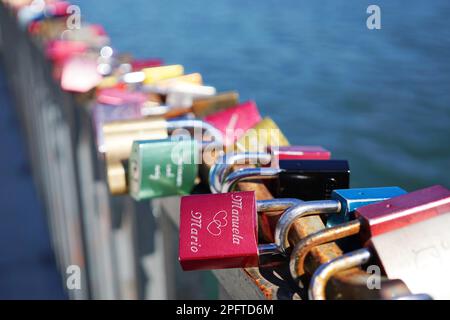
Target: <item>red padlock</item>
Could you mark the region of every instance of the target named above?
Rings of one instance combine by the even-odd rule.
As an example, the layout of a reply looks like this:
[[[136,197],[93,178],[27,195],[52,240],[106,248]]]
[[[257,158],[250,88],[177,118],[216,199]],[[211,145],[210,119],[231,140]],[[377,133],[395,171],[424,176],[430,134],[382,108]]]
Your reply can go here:
[[[134,71],[139,71],[145,68],[158,67],[163,65],[163,60],[161,59],[154,58],[152,59],[133,59],[130,63],[133,72]]]
[[[224,145],[230,145],[242,136],[249,129],[255,126],[259,122],[261,121],[261,116],[254,101],[249,101],[219,112],[207,116],[203,119],[212,125],[222,132],[225,138]]]
[[[295,199],[276,199],[256,202],[255,192],[232,192],[234,193],[203,195],[194,195],[182,197],[180,208],[179,262],[184,270],[217,269],[259,266],[261,256],[277,257],[278,249],[274,244],[258,245],[257,212],[263,212],[267,214],[271,211],[275,212],[286,209],[302,201]]]

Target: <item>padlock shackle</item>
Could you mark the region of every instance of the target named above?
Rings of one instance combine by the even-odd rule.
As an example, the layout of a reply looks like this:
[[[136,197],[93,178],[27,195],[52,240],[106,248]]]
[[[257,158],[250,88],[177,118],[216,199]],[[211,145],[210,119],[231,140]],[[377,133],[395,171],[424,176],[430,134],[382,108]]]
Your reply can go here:
[[[296,281],[305,273],[304,264],[305,259],[311,249],[317,246],[335,241],[359,233],[361,224],[359,220],[356,219],[351,221],[315,232],[301,239],[295,246],[291,253],[290,258],[289,267],[292,278]]]
[[[284,171],[283,169],[275,168],[242,168],[226,176],[222,184],[221,191],[222,193],[226,193],[231,191],[238,182],[247,180],[262,179],[273,179],[277,177],[279,173]]]
[[[371,257],[371,252],[367,248],[363,248],[342,255],[318,267],[311,278],[308,293],[309,300],[326,300],[326,293],[325,291],[328,280],[337,273],[366,264]]]
[[[194,129],[199,128],[206,132],[208,132],[210,136],[215,139],[212,141],[202,141],[202,147],[209,146],[212,144],[219,146],[223,146],[223,136],[221,132],[212,125],[206,122],[199,120],[173,120],[167,121],[167,129],[170,131],[174,131],[178,129]]]
[[[293,223],[298,219],[306,216],[318,214],[333,214],[340,213],[341,209],[341,202],[336,200],[323,200],[319,201],[307,201],[300,204],[296,206],[290,208],[284,212],[278,221],[276,226],[275,231],[274,237],[275,243],[278,247],[281,253],[286,254],[286,245],[288,241],[288,234]]]
[[[258,213],[262,213],[267,216],[275,216],[281,215],[276,212],[288,210],[291,207],[301,204],[303,201],[298,199],[292,198],[283,198],[281,199],[276,199],[260,200],[256,201],[256,208]]]
[[[222,188],[222,183],[225,178],[230,172],[233,166],[237,164],[241,164],[243,161],[246,165],[250,161],[265,162],[269,162],[272,160],[272,156],[270,153],[248,152],[242,153],[230,153],[223,155],[218,158],[214,164],[210,169],[209,174],[209,179],[210,189],[212,193],[220,193]]]

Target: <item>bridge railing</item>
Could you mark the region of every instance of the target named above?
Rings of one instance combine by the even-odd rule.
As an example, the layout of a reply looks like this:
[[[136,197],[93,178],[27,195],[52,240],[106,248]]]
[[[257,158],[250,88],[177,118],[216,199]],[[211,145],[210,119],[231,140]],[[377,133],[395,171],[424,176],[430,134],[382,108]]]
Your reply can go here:
[[[39,43],[29,37],[28,33],[20,27],[12,13],[0,3],[0,53],[26,142],[35,183],[46,213],[51,239],[62,281],[65,286],[71,265],[81,269],[81,289],[66,289],[71,299],[98,299],[233,298],[238,299],[295,298],[299,296],[283,284],[282,289],[262,278],[258,270],[240,269],[183,273],[177,261],[178,237],[179,197],[173,197],[156,200],[152,202],[136,202],[128,196],[112,197],[108,192],[105,176],[105,162],[96,150],[90,102],[81,103],[71,94],[63,92],[52,76],[52,66],[45,57]]]

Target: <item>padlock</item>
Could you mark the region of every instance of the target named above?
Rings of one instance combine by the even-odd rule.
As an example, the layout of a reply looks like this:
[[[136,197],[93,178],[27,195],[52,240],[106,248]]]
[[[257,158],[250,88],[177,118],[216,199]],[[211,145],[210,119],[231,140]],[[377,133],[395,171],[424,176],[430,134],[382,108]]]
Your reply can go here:
[[[273,211],[284,210],[301,202],[296,199],[276,199],[265,201],[256,201],[254,192],[234,192],[225,194],[201,195],[194,195],[182,197],[180,207],[180,228],[179,251],[179,262],[184,270],[219,269],[245,267],[255,267],[269,255],[269,260],[277,255],[277,251],[273,244],[257,244],[258,233],[257,226],[257,212],[263,212],[267,214]]]
[[[398,188],[379,188],[379,190],[371,191],[374,196],[373,201],[368,201],[364,200],[363,206],[358,206],[358,201],[362,200],[358,193],[354,193],[350,191],[340,190],[335,193],[335,198],[344,200],[346,211],[353,214],[357,218],[348,222],[325,229],[310,235],[298,242],[292,251],[290,265],[291,274],[294,279],[304,274],[304,260],[311,249],[319,245],[335,241],[350,236],[358,234],[363,245],[372,238],[376,236],[429,218],[450,211],[450,191],[442,186],[438,185],[401,195],[402,190]],[[380,196],[383,192],[386,197],[392,196],[391,198],[383,201],[379,201]],[[362,197],[366,197],[368,191],[363,191],[365,195]]]
[[[97,62],[93,59],[89,57],[77,56],[72,56],[65,61],[62,71],[61,78],[61,88],[66,91],[80,93],[85,93],[91,90],[97,86],[101,81],[102,77],[97,68]]]
[[[195,185],[198,169],[199,142],[195,140],[177,139],[170,138],[165,140],[134,141],[129,161],[129,178],[130,194],[135,200],[139,200],[176,195],[184,195],[189,194]]]
[[[167,89],[166,104],[170,107],[185,108],[192,107],[193,102],[195,98],[201,98],[214,96],[216,93],[216,89],[211,86],[188,84],[190,83],[179,83],[169,86]]]
[[[148,95],[144,94],[143,92],[126,90],[122,89],[114,88],[106,88],[97,90],[96,95],[96,99],[99,104],[112,105],[116,106],[125,105],[141,105],[148,101],[149,99]]]
[[[339,189],[332,191],[331,198],[341,201],[344,206],[343,210],[347,214],[339,215],[334,215],[327,219],[326,226],[331,227],[346,222],[354,218],[353,214],[356,209],[370,204],[379,202],[408,193],[405,190],[396,186],[394,187],[370,188]]]
[[[145,68],[141,70],[144,74],[144,78],[143,83],[147,85],[155,83],[159,81],[176,77],[183,75],[184,71],[183,66],[179,65],[170,65],[166,66],[157,67],[149,68]]]
[[[450,207],[445,213],[411,225],[373,237],[370,241],[369,246],[373,251],[366,249],[370,252],[374,252],[388,278],[397,279],[401,279],[408,287],[413,294],[419,294],[424,293],[428,294],[435,300],[450,300],[450,291],[448,287],[450,280],[448,272],[450,268]]]
[[[140,84],[145,86],[152,85],[160,81],[173,78],[179,77],[184,74],[184,70],[183,66],[179,65],[167,65],[169,66],[164,66],[145,68],[141,70],[137,71],[128,72],[124,74],[116,75],[112,75],[104,78],[102,82],[97,86],[100,88],[106,88],[114,86],[120,83],[125,83],[129,85]]]
[[[133,59],[130,63],[132,72],[133,71],[138,71],[145,68],[159,67],[163,65],[163,60],[158,58],[149,58],[147,59]]]
[[[269,147],[267,152],[260,152],[254,153],[250,152],[238,153],[229,152],[222,156],[218,157],[214,164],[209,171],[209,180],[210,188],[212,193],[217,193],[221,192],[222,184],[225,178],[231,171],[233,166],[237,164],[251,164],[266,165],[270,163],[273,168],[279,167],[279,160],[313,160],[317,159],[324,160],[329,160],[331,156],[330,152],[319,146],[282,146],[280,147]]]
[[[362,201],[360,192],[363,192],[365,197],[364,201],[367,203],[373,203],[380,200],[380,195],[382,194],[386,197],[395,196],[403,191],[397,187],[382,187],[380,188],[371,188],[359,189],[355,192],[344,192],[337,196],[335,192],[333,195],[333,199],[317,201],[306,201],[296,206],[289,208],[280,218],[275,229],[275,236],[274,234],[275,243],[280,249],[282,253],[286,254],[288,245],[288,233],[291,226],[294,222],[301,218],[311,214],[348,216],[357,206],[358,201]]]
[[[279,168],[246,168],[233,172],[224,178],[221,189],[223,193],[231,191],[236,184],[240,181],[259,179],[274,179],[276,186],[272,192],[275,197],[281,197],[298,198],[304,200],[310,200],[329,199],[334,189],[344,189],[349,187],[349,180],[350,172],[347,160],[279,160]]]
[[[238,152],[264,152],[269,147],[276,147],[289,146],[289,142],[288,140],[275,122],[269,117],[266,117],[260,121],[252,127],[246,131],[244,135],[239,138],[234,145],[227,149],[227,152],[233,151]]]
[[[194,99],[192,106],[192,111],[197,117],[202,118],[206,116],[229,108],[235,106],[239,104],[239,94],[234,91],[227,92],[221,93],[211,97],[200,98]]]
[[[88,48],[87,44],[80,42],[74,41],[54,40],[48,42],[45,47],[45,54],[47,58],[54,62],[63,62],[74,55],[83,54],[87,52]]]
[[[247,131],[261,121],[261,117],[255,102],[249,101],[241,104],[204,117],[204,120],[212,125],[222,132],[225,138],[224,143],[228,145],[233,143]]]
[[[103,125],[110,122],[127,120],[138,119],[143,118],[144,114],[143,112],[144,104],[142,103],[134,103],[114,105],[107,105],[98,103],[94,105],[92,110],[93,126],[96,133],[96,140],[97,150],[101,153],[105,152],[104,138],[103,131]]]
[[[336,273],[366,264],[371,259],[379,261],[388,278],[402,280],[413,294],[426,294],[435,299],[450,299],[450,293],[448,286],[450,279],[448,272],[450,265],[450,218],[450,210],[447,203],[443,206],[449,210],[439,215],[431,217],[425,214],[429,219],[407,225],[398,229],[386,231],[371,238],[368,247],[347,253],[320,266],[315,272],[311,279],[308,293],[310,300],[322,300],[326,298],[325,291],[327,281]],[[430,208],[422,208],[427,212]]]
[[[202,85],[203,81],[202,77],[200,73],[193,73],[191,74],[183,75],[176,77],[158,81],[152,84],[142,86],[142,90],[146,92],[155,93],[165,95],[169,93],[170,88],[179,84],[186,84],[184,83],[195,85]]]
[[[108,183],[111,193],[115,195],[127,193],[127,183],[126,170],[127,166],[123,162],[128,160],[130,155],[133,141],[140,140],[148,140],[167,139],[169,131],[177,133],[177,129],[190,129],[195,128],[203,130],[214,138],[214,142],[220,146],[222,143],[222,136],[219,131],[209,124],[198,120],[178,120],[168,121],[160,117],[153,117],[153,118],[111,122],[103,125],[104,149],[107,167]]]
[[[238,98],[238,94],[234,92],[227,92],[221,93],[209,97],[194,99],[191,107],[168,107],[160,114],[167,118],[170,118],[182,115],[191,114],[195,117],[200,119],[207,115],[235,106],[239,103]]]

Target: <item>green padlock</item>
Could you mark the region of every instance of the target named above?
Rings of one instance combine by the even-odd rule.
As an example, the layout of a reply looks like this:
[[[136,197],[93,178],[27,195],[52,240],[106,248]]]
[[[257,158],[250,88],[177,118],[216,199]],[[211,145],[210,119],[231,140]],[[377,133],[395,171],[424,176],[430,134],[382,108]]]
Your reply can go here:
[[[134,199],[139,200],[176,195],[185,195],[190,193],[195,184],[198,172],[199,144],[196,140],[180,140],[172,138],[158,140],[152,140],[134,141],[131,155],[129,159],[129,178],[130,194]]]

